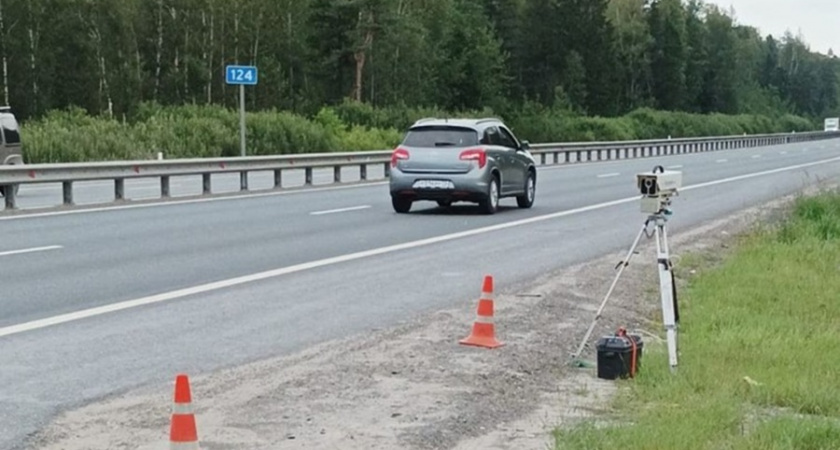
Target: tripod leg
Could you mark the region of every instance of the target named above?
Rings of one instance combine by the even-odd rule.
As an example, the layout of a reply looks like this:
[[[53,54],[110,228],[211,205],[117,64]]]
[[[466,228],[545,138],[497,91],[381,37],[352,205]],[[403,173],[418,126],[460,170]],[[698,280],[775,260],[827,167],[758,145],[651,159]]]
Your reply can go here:
[[[667,243],[667,233],[663,224],[657,224],[656,230],[657,250],[657,258],[659,274],[661,303],[663,316],[663,321],[666,332],[670,368],[672,372],[676,369],[677,363],[677,341],[675,292],[674,279],[671,267]]]
[[[574,358],[578,358],[583,350],[593,331],[598,319],[599,319],[605,306],[616,286],[618,281],[622,274],[625,267],[627,267],[632,256],[635,252],[637,246],[649,223],[645,222],[637,235],[624,260],[620,261],[617,267],[618,271],[596,314],[595,318],[591,324],[573,357]]]

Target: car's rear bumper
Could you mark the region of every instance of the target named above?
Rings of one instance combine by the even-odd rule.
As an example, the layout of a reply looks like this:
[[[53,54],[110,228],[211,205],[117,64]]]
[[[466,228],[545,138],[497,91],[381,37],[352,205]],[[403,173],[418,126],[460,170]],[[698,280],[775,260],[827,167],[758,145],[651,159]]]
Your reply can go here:
[[[465,174],[422,174],[414,173],[408,174],[395,170],[390,173],[390,195],[414,200],[473,201],[479,201],[486,198],[490,180],[492,176],[489,172],[473,172]],[[429,180],[448,181],[452,183],[452,188],[416,188],[415,183],[420,180]]]

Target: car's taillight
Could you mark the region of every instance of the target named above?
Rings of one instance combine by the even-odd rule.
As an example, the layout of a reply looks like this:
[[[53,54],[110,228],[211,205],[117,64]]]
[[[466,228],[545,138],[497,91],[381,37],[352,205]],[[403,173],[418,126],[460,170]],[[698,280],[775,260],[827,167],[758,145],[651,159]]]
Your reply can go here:
[[[392,153],[391,160],[391,167],[396,167],[398,160],[405,160],[409,159],[409,155],[408,151],[402,148],[398,148]]]
[[[474,160],[478,161],[479,168],[483,168],[486,164],[486,154],[484,149],[478,148],[476,149],[471,149],[465,150],[460,154],[459,159],[462,160]]]

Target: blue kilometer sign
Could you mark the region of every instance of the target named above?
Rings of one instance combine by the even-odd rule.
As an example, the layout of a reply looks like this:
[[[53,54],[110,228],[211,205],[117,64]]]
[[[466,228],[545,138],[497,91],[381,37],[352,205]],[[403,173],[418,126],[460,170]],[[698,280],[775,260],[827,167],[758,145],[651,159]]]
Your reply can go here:
[[[234,85],[257,85],[258,73],[256,66],[249,66],[231,65],[226,67],[226,83]]]

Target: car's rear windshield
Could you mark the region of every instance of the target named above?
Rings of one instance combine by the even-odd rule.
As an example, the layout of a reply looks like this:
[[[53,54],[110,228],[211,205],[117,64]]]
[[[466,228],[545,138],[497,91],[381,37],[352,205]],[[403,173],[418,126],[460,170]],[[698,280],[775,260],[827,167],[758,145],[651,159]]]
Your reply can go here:
[[[453,146],[457,147],[477,145],[479,142],[477,132],[468,128],[453,126],[420,126],[412,128],[408,131],[403,141],[403,145],[414,147],[434,147]]]

